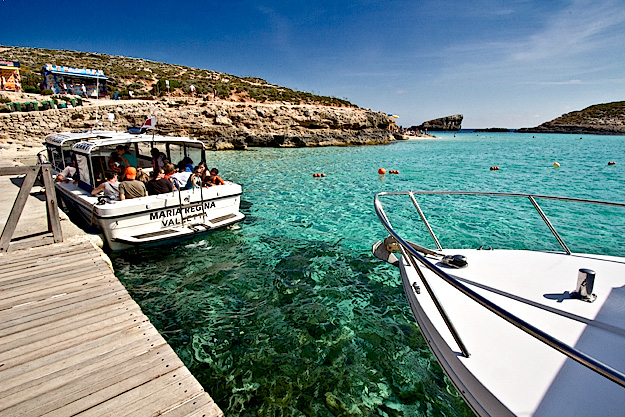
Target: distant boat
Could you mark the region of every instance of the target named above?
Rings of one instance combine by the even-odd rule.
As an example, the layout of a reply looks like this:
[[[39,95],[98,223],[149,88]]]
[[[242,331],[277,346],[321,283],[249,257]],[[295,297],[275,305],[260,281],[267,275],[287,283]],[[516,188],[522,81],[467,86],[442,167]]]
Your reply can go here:
[[[375,211],[390,236],[373,246],[375,256],[399,267],[404,290],[422,334],[444,371],[477,416],[622,416],[625,405],[625,258],[619,257],[571,252],[539,206],[536,200],[545,199],[625,208],[625,204],[557,197],[499,193],[418,191],[378,193],[375,198]],[[562,252],[521,250],[444,249],[429,224],[416,198],[426,194],[487,196],[491,198],[528,198],[561,246]],[[381,198],[392,195],[409,197],[437,247],[430,249],[408,241],[391,226],[390,215],[383,207]],[[443,205],[436,215],[446,215]],[[399,251],[401,258],[397,259],[392,251]]]

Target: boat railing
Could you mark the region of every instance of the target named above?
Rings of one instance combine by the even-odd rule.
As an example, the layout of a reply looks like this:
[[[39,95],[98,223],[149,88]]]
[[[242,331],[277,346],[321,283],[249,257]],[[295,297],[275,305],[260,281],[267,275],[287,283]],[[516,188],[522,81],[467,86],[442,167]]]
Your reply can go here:
[[[374,207],[377,215],[385,228],[397,242],[403,255],[410,260],[424,284],[453,337],[459,346],[463,356],[469,357],[469,353],[450,320],[445,313],[435,295],[431,290],[422,272],[417,264],[417,261],[462,293],[501,318],[566,356],[621,386],[625,388],[625,374],[575,348],[570,346],[500,307],[471,289],[454,277],[438,267],[415,248],[413,244],[402,238],[393,228],[383,208],[380,197],[387,196],[408,195],[437,246],[438,250],[443,249],[438,240],[417,201],[415,195],[459,195],[509,197],[519,197],[528,198],[563,248],[567,254],[572,254],[536,201],[538,199],[543,199],[595,204],[625,208],[625,204],[593,200],[539,195],[489,192],[437,191],[410,191],[408,192],[382,192],[375,195],[374,200]]]

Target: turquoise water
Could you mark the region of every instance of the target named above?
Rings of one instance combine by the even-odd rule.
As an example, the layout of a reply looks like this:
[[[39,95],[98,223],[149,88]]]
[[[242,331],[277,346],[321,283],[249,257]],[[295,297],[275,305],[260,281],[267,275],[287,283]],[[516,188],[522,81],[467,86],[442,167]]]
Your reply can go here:
[[[371,256],[371,245],[386,235],[373,211],[373,195],[378,191],[428,190],[498,191],[557,195],[625,202],[625,137],[596,136],[459,133],[440,135],[440,139],[404,141],[385,146],[296,149],[252,149],[246,152],[222,152],[211,154],[208,165],[219,167],[221,176],[244,185],[242,210],[248,218],[232,230],[219,231],[171,246],[129,251],[113,257],[115,272],[170,344],[227,415],[260,416],[393,416],[468,415],[472,414],[431,355],[414,322],[401,287],[398,271]],[[539,249],[559,249],[556,243],[526,200],[512,203],[491,199],[424,197],[420,202],[444,247],[475,247],[482,246]],[[539,202],[572,250],[625,256],[625,217],[615,209]],[[428,246],[432,246],[414,214],[401,221],[406,202],[397,201],[393,223]],[[379,167],[399,170],[399,175],[378,176]],[[326,178],[313,178],[312,174],[324,172]],[[500,171],[489,171],[490,166],[500,166]]]

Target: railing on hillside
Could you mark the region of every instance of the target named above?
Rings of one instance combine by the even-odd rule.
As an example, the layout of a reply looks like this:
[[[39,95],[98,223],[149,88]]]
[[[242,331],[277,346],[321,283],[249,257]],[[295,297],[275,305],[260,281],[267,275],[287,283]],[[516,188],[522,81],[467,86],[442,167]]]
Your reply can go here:
[[[56,197],[55,186],[52,177],[51,166],[46,164],[42,165],[0,168],[0,176],[17,175],[25,175],[24,179],[1,235],[0,236],[0,252],[4,252],[55,243],[62,242],[63,238],[58,212],[58,207]],[[30,240],[26,240],[18,242],[11,242],[12,238],[25,205],[28,197],[35,182],[40,172],[45,190],[46,208],[48,228],[47,232],[52,234],[52,236],[34,241]]]

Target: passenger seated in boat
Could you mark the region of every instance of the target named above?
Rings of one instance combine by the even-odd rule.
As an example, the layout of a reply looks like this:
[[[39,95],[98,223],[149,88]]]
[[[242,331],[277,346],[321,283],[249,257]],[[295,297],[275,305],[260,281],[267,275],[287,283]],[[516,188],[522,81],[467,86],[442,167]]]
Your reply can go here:
[[[146,172],[141,168],[137,168],[137,170],[136,179],[144,183],[145,185],[150,179],[150,178]]]
[[[109,158],[108,165],[109,169],[115,172],[120,176],[123,172],[124,166],[123,167],[123,162],[116,151],[112,152]]]
[[[166,164],[165,164],[163,168],[164,170],[164,178],[168,178],[167,179],[176,172],[176,169],[174,165],[170,163]]]
[[[105,196],[112,200],[119,198],[119,185],[117,172],[110,170],[106,172],[106,180],[98,186],[94,188],[90,193],[94,196],[102,192]]]
[[[206,186],[223,185],[226,183],[217,175],[219,171],[217,168],[212,168],[209,174],[206,178],[204,182],[205,187]]]
[[[182,161],[178,163],[177,167],[179,171],[171,175],[169,179],[171,180],[175,188],[180,190],[185,189],[191,188],[191,185],[189,183],[189,179],[193,172],[186,171],[186,164]]]
[[[68,183],[73,180],[75,185],[77,183],[77,179],[73,177],[75,177],[77,172],[76,167],[76,162],[72,158],[71,164],[66,166],[56,177],[56,182],[63,182]]]
[[[189,178],[187,187],[190,188],[198,188],[202,187],[203,183],[202,176],[202,172],[203,172],[200,166],[197,166]]]
[[[127,167],[125,171],[126,181],[120,183],[119,188],[119,199],[121,200],[137,198],[147,196],[147,192],[146,187],[144,183],[135,179],[136,177],[136,169],[133,167]]]
[[[129,152],[129,150],[127,146],[121,145],[116,146],[116,151],[119,156],[122,160],[125,167],[125,168],[132,167],[137,168],[137,157]]]
[[[168,179],[164,177],[165,173],[163,168],[159,166],[159,168],[152,172],[152,178],[148,182],[146,186],[149,195],[154,195],[161,194],[173,191],[173,186],[172,182]]]
[[[186,170],[190,172],[193,172],[194,168],[192,159],[190,157],[186,156],[182,159],[183,160],[180,162],[184,162],[186,166]]]
[[[162,152],[161,152],[156,148],[152,148],[150,152],[152,156],[152,163],[153,171],[156,171],[159,167],[163,167],[165,164],[166,155]]]

